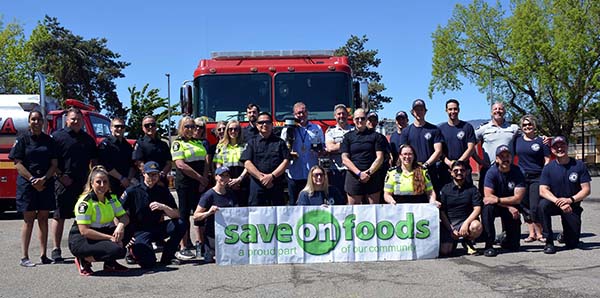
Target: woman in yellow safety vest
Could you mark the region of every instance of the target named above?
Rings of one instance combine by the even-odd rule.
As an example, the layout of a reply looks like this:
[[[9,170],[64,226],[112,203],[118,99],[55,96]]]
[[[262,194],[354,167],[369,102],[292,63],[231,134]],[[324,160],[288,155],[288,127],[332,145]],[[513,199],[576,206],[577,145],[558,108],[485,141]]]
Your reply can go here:
[[[240,162],[241,154],[245,147],[245,143],[242,143],[241,131],[241,127],[239,122],[235,120],[231,120],[225,127],[226,130],[224,135],[216,147],[215,156],[213,160],[216,168],[223,166],[229,167],[231,178],[228,185],[235,195],[237,199],[239,206],[248,206],[248,186],[247,171],[243,163]]]
[[[175,185],[178,197],[180,218],[186,223],[187,230],[181,242],[181,251],[177,253],[178,258],[187,259],[191,259],[195,257],[195,252],[191,250],[193,246],[190,238],[189,231],[190,215],[195,209],[198,203],[201,192],[208,186],[208,181],[205,170],[207,155],[207,149],[202,141],[194,138],[194,131],[198,128],[202,129],[202,127],[198,127],[192,118],[188,116],[183,116],[179,123],[178,134],[178,138],[172,142],[171,149],[171,154],[176,167]],[[197,238],[201,241],[201,236],[197,227],[195,231]]]
[[[402,203],[431,203],[439,206],[439,202],[436,201],[436,195],[433,189],[431,181],[427,174],[426,170],[421,167],[417,162],[417,158],[414,148],[408,144],[400,145],[399,152],[399,158],[396,167],[389,170],[387,174],[386,181],[384,188],[384,198],[386,202],[391,204]]]
[[[69,249],[75,257],[75,263],[80,275],[87,276],[94,274],[91,262],[104,261],[104,271],[125,271],[129,269],[115,261],[125,257],[126,251],[122,242],[125,226],[129,223],[129,219],[116,195],[110,193],[110,186],[106,169],[101,166],[95,166],[89,175],[85,190],[76,203],[74,211],[76,218],[69,234]]]

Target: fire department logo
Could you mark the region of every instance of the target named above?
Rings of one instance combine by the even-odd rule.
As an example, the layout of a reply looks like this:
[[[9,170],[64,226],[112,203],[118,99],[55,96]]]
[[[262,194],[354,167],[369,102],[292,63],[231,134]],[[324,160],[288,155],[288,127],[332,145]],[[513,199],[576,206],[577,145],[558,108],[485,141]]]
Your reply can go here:
[[[460,140],[462,140],[464,138],[465,134],[465,132],[461,130],[461,132],[460,130],[457,134],[457,138]]]
[[[78,213],[82,214],[86,213],[86,212],[88,208],[88,204],[84,202],[82,202],[78,207]]]
[[[531,149],[535,152],[538,152],[540,149],[540,145],[536,143],[535,143],[531,145]]]
[[[509,181],[508,184],[509,191],[510,189],[511,191],[514,190],[515,186],[515,183],[513,181]]]
[[[576,172],[572,172],[574,173],[569,174],[569,180],[570,182],[575,183],[578,179],[578,174]]]
[[[427,132],[424,136],[425,139],[427,140],[431,139],[432,136],[431,133]]]

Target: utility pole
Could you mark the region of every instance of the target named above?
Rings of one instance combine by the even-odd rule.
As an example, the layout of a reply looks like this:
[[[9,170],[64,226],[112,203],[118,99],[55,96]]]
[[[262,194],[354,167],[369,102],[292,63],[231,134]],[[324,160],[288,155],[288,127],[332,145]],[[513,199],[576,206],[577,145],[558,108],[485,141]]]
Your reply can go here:
[[[170,87],[170,74],[168,73],[166,73],[167,81],[167,86],[168,108],[168,124],[167,126],[168,130],[169,148],[171,144],[171,106]]]

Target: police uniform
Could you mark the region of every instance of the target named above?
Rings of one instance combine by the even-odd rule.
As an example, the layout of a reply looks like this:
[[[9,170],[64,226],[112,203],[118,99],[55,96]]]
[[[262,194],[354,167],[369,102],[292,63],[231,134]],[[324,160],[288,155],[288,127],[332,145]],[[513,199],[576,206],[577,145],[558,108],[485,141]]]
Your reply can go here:
[[[376,158],[376,151],[386,152],[385,144],[381,141],[380,134],[371,129],[364,129],[363,131],[355,130],[349,132],[345,135],[340,149],[342,153],[347,153],[350,159],[358,169],[360,171],[367,171]],[[383,179],[383,175],[373,175],[367,183],[361,183],[356,173],[352,173],[348,171],[345,178],[345,192],[351,195],[367,195],[376,193],[382,191],[379,186],[380,182],[376,179]]]
[[[514,156],[513,148],[514,149],[513,141],[520,132],[520,128],[515,124],[511,124],[506,121],[504,121],[502,125],[498,126],[491,121],[490,121],[479,126],[475,131],[475,135],[477,140],[481,141],[483,156],[483,160],[491,164],[493,164],[495,160],[495,153],[497,148],[502,145],[507,145],[511,151],[511,155]],[[489,167],[481,167],[479,175],[481,177],[485,177]],[[483,186],[484,179],[479,178],[479,188],[480,192],[483,192]]]
[[[550,156],[550,150],[548,146],[543,143],[543,139],[539,136],[532,140],[525,140],[523,135],[515,139],[515,153],[518,157],[518,165],[525,176],[526,188],[527,188],[525,198],[521,201],[521,206],[524,216],[526,222],[531,222],[540,223],[541,221],[538,214],[539,194],[539,179],[543,168],[545,164],[545,158]]]
[[[82,129],[78,133],[68,127],[66,127],[53,133],[53,137],[57,145],[58,159],[58,172],[69,177],[73,181],[72,184],[66,187],[59,182],[56,184],[57,188],[57,193],[56,200],[57,208],[54,215],[55,218],[65,219],[74,217],[73,211],[77,198],[81,195],[89,173],[90,161],[98,157],[96,144],[93,138]]]
[[[306,126],[298,126],[294,127],[294,141],[291,150],[297,153],[297,157],[291,160],[286,172],[288,180],[288,191],[290,199],[290,204],[296,202],[298,194],[305,186],[310,168],[318,163],[318,153],[323,147],[325,139],[321,127],[315,124],[308,122]],[[282,130],[281,139],[286,141],[289,127]]]
[[[591,182],[591,178],[585,164],[579,160],[570,158],[568,163],[564,165],[560,164],[555,160],[546,165],[543,169],[540,179],[540,185],[548,186],[550,190],[556,197],[569,198],[581,191],[581,184]],[[581,231],[581,216],[583,209],[581,206],[581,201],[571,204],[572,213],[565,213],[551,201],[546,199],[541,199],[538,208],[542,222],[542,235],[551,244],[554,238],[551,216],[560,214],[563,227],[563,237],[565,244],[568,248],[576,248],[579,243]]]
[[[69,248],[74,257],[81,258],[93,256],[96,261],[112,262],[117,259],[124,258],[126,250],[122,246],[110,240],[95,240],[89,239],[80,234],[78,225],[89,225],[89,228],[104,234],[112,235],[116,227],[114,219],[125,215],[126,213],[115,194],[106,193],[104,202],[100,202],[93,191],[88,194],[81,195],[74,209],[75,216],[75,220],[69,234]]]
[[[518,249],[520,245],[520,219],[514,219],[507,207],[503,207],[496,204],[488,204],[483,206],[482,213],[482,222],[484,229],[484,235],[486,243],[486,248],[492,247],[496,236],[494,223],[495,217],[501,217],[502,225],[506,232],[506,237],[502,244],[502,247],[514,250]],[[493,194],[499,198],[504,197],[514,196],[516,188],[525,188],[525,182],[523,174],[517,166],[511,164],[509,172],[503,174],[496,165],[490,168],[485,177],[484,186],[493,189]],[[520,208],[517,204],[514,208]]]
[[[329,153],[329,157],[331,158],[331,167],[328,172],[328,178],[329,184],[335,186],[339,191],[341,193],[345,195],[344,189],[345,177],[347,168],[343,164],[341,156],[341,147],[339,152],[333,153]],[[354,129],[354,127],[347,125],[347,129],[342,128],[336,125],[337,126],[331,126],[326,130],[325,135],[325,142],[333,142],[336,144],[341,144],[344,138],[345,134]]]
[[[266,139],[260,135],[248,141],[248,143],[240,158],[240,162],[251,161],[260,173],[270,174],[285,160],[291,160],[290,153],[285,141],[271,133]],[[269,188],[264,187],[258,179],[251,177],[250,182],[250,189],[248,201],[248,206],[276,206],[284,204],[284,189],[285,177],[282,175],[273,179],[273,186]]]
[[[252,126],[249,122],[247,126],[242,128],[242,141],[243,143],[247,143],[252,139],[256,137],[260,137],[259,131],[258,130],[256,126]]]
[[[440,125],[439,128],[443,137],[445,142],[443,148],[444,154],[449,160],[454,161],[458,160],[468,148],[468,143],[476,144],[475,132],[473,126],[467,122],[460,120],[457,125],[451,125],[447,122]],[[449,171],[449,168],[442,159],[439,170],[439,176],[443,186],[452,181]],[[465,160],[469,172],[466,178],[469,183],[473,182],[470,174],[471,166],[470,168],[469,159]]]
[[[22,164],[29,172],[33,178],[39,178],[43,177],[51,166],[51,160],[57,158],[55,141],[49,136],[43,133],[36,135],[32,134],[31,131],[27,131],[16,139],[15,143],[9,154],[9,159],[14,160],[20,160]],[[33,187],[29,181],[20,175],[17,178],[16,203],[18,212],[45,210],[51,210],[55,209],[54,187],[54,177],[47,177],[44,190],[38,191]]]
[[[188,140],[180,137],[173,142],[171,148],[171,153],[173,161],[182,160],[198,174],[203,175],[206,162],[207,150],[201,140],[190,139]],[[199,181],[186,175],[183,171],[176,167],[175,184],[179,201],[179,208],[180,218],[188,225],[190,213],[194,211],[200,196],[199,185]]]
[[[113,136],[107,136],[98,146],[98,163],[104,166],[108,173],[114,169],[125,178],[127,178],[131,169],[133,166],[133,161],[131,158],[133,151],[131,144],[124,138],[119,139]],[[121,184],[121,181],[109,175],[109,180],[112,192],[118,196],[119,196],[123,193],[124,189]]]
[[[153,250],[152,242],[168,240],[164,246],[161,258],[161,263],[166,263],[173,259],[178,248],[179,243],[186,231],[186,226],[184,222],[181,218],[176,219],[164,220],[164,211],[152,211],[149,206],[152,202],[161,203],[174,209],[178,209],[175,201],[168,188],[157,184],[150,188],[143,182],[137,185],[127,188],[121,199],[124,208],[130,216],[130,223],[127,228],[127,234],[134,237],[135,241],[132,247],[132,253],[139,265],[143,268],[152,267],[156,261],[156,256]]]
[[[225,145],[221,143],[216,145],[216,151],[213,159],[213,163],[218,163],[225,167],[229,168],[230,178],[237,178],[241,175],[245,168],[243,162],[240,161],[241,155],[246,145],[238,143],[234,145],[230,144]],[[247,206],[248,202],[248,195],[249,179],[246,178],[241,181],[240,189],[236,190],[230,189],[235,195],[240,206],[243,207]]]
[[[133,161],[139,161],[144,162],[153,161],[157,162],[161,171],[172,159],[172,158],[168,144],[160,139],[159,137],[153,138],[149,137],[148,135],[144,135],[138,139],[133,152]],[[166,183],[166,179],[161,179],[162,183]]]
[[[423,163],[428,160],[435,150],[434,147],[435,144],[444,142],[440,129],[436,126],[428,122],[427,122],[422,126],[418,127],[413,124],[402,130],[400,142],[402,144],[410,144],[415,150],[415,157],[418,162]],[[443,185],[439,179],[436,164],[433,164],[428,166],[427,170],[433,186],[437,193]]]
[[[393,194],[394,200],[398,203],[429,203],[429,198],[426,192],[433,191],[433,187],[426,170],[422,169],[422,174],[425,179],[425,189],[423,193],[415,193],[413,185],[414,175],[414,171],[408,172],[404,172],[400,167],[394,168],[387,172],[386,181],[384,187],[384,191]]]

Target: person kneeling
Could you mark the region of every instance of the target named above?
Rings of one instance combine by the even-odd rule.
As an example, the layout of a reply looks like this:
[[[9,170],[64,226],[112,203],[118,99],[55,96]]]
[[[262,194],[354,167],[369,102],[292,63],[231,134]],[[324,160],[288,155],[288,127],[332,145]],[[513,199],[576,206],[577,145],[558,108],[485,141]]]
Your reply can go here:
[[[483,229],[481,224],[478,219],[481,212],[482,200],[481,196],[478,190],[471,182],[466,179],[468,168],[466,163],[462,161],[455,161],[451,166],[450,171],[453,181],[445,185],[440,192],[441,207],[440,208],[440,216],[442,221],[442,225],[440,229],[440,237],[441,241],[440,250],[440,255],[445,256],[451,255],[454,251],[458,240],[462,238],[462,244],[467,250],[467,254],[476,254],[477,250],[475,249],[473,241],[481,235]]]

